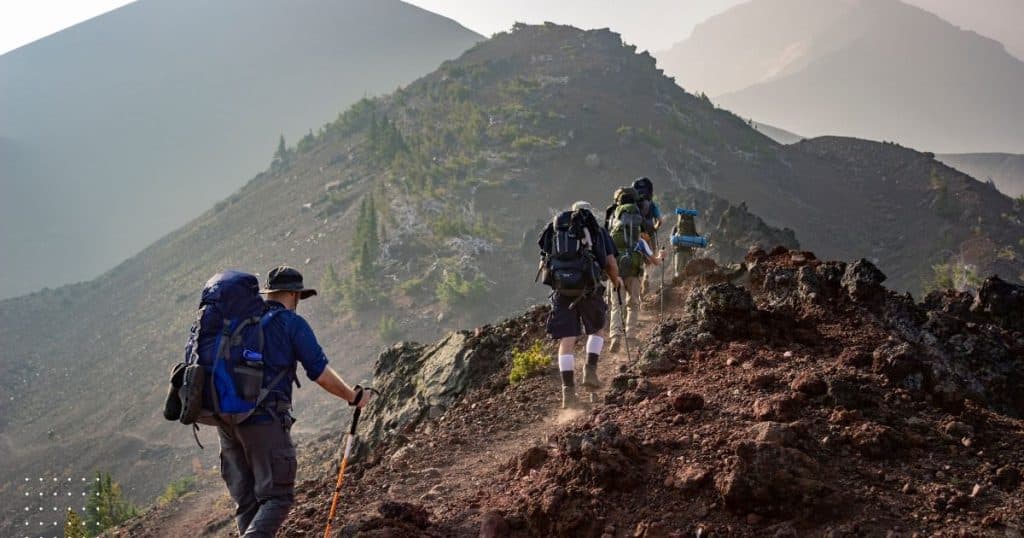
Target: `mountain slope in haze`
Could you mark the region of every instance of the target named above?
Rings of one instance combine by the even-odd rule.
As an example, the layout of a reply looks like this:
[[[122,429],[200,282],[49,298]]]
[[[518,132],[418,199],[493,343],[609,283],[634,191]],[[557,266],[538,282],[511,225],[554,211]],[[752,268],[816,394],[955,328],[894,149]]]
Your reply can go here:
[[[947,164],[983,181],[992,181],[999,190],[1012,197],[1019,197],[1024,196],[1024,155],[1020,155],[997,153],[981,153],[977,154],[945,154],[937,155],[936,158]]]
[[[165,423],[159,414],[167,369],[179,356],[201,284],[214,272],[230,266],[260,272],[283,262],[297,265],[323,294],[301,304],[336,367],[351,380],[359,380],[379,346],[400,337],[431,341],[447,328],[476,326],[545,300],[548,289],[531,283],[537,267],[536,234],[554,212],[582,198],[602,207],[616,188],[643,174],[653,178],[662,207],[697,206],[705,220],[699,224],[725,256],[741,255],[752,243],[800,245],[840,258],[875,257],[895,287],[918,290],[937,264],[970,262],[978,273],[998,272],[1011,280],[1021,273],[1022,212],[1008,197],[922,153],[890,144],[843,138],[822,138],[782,147],[736,116],[682,90],[656,67],[653,57],[623,44],[618,34],[553,25],[515,26],[390,95],[363,100],[274,160],[270,168],[206,213],[94,281],[0,302],[0,418],[0,433],[18,449],[0,462],[0,473],[42,472],[75,457],[72,472],[109,467],[135,499],[150,500],[196,453],[186,429]],[[345,420],[341,406],[315,389],[298,390],[298,432],[309,436]],[[111,390],[110,379],[126,380]]]
[[[960,0],[905,0],[906,3],[917,6],[937,15],[955,25],[993,39],[1003,44],[1008,52],[1019,59],[1024,60],[1024,32],[1021,32],[1021,23],[1024,19],[1024,3],[1014,0],[974,0],[970,2],[964,2]]]
[[[754,0],[717,16],[698,26],[691,37],[660,56],[667,72],[677,77],[683,87],[710,93],[719,105],[760,122],[784,126],[807,136],[834,134],[889,141],[924,150],[946,152],[999,151],[1024,152],[1024,101],[1020,89],[1024,87],[1024,62],[1006,52],[1001,44],[972,32],[960,30],[935,15],[894,0]]]
[[[282,132],[292,142],[365,95],[391,91],[483,38],[450,20],[396,0],[204,1],[141,0],[0,56],[0,141],[10,140],[11,151],[17,151],[18,167],[10,168],[6,156],[0,178],[0,251],[14,254],[5,260],[9,269],[0,278],[0,298],[95,277],[231,193],[264,164]]]

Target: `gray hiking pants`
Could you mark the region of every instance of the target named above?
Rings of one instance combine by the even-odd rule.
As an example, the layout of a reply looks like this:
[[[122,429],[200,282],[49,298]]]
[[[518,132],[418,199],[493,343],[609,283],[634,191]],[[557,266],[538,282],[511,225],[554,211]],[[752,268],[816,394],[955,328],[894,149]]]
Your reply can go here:
[[[221,474],[236,505],[236,522],[240,536],[272,538],[285,520],[294,501],[294,487],[297,464],[295,447],[291,440],[289,431],[278,420],[270,423],[245,425],[228,428],[218,427],[220,443]]]

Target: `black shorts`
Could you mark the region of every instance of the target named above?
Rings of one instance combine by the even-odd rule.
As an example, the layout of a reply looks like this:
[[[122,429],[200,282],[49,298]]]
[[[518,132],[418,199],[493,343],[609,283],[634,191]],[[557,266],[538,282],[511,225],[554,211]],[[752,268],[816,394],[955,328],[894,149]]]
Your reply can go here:
[[[606,323],[608,308],[603,296],[602,290],[598,290],[583,298],[568,297],[555,293],[551,296],[552,309],[547,322],[547,332],[554,339],[579,336],[583,334],[590,335],[595,334],[602,330]]]

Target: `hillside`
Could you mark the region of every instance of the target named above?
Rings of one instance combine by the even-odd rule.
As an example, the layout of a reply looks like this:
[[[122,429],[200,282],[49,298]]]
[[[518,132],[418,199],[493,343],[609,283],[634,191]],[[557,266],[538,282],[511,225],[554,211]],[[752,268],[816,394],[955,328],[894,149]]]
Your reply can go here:
[[[937,291],[918,304],[881,286],[886,277],[866,260],[850,263],[818,260],[811,252],[751,250],[745,261],[750,277],[742,287],[724,282],[713,262],[690,263],[687,280],[670,290],[666,321],[656,324],[654,303],[649,304],[640,354],[606,354],[600,365],[608,386],[590,410],[561,411],[553,366],[518,384],[508,382],[513,355],[541,338],[545,307],[478,330],[454,332],[432,345],[403,344],[384,351],[377,360],[373,382],[385,395],[365,409],[357,460],[346,475],[334,536],[712,536],[925,535],[996,536],[1019,534],[1023,528],[1024,401],[1018,387],[1024,380],[1024,288],[989,278],[977,295]],[[322,531],[331,494],[341,427],[302,442],[296,507],[280,536],[309,536]],[[116,536],[154,537],[167,535],[163,521],[175,520],[193,536],[213,536],[230,521],[230,509],[193,511],[189,501],[159,509],[126,525]]]
[[[1024,196],[1024,155],[1020,155],[997,153],[980,153],[976,154],[947,154],[937,155],[937,159],[982,181],[992,181],[1000,191],[1013,198]]]
[[[582,198],[603,206],[614,188],[641,174],[653,177],[664,207],[695,206],[705,213],[699,228],[710,233],[721,263],[737,261],[751,244],[803,246],[843,258],[874,257],[899,289],[918,288],[936,264],[969,262],[979,275],[996,269],[1009,281],[1021,273],[1021,209],[995,190],[939,163],[930,156],[890,144],[829,137],[781,147],[736,117],[681,89],[657,69],[651,57],[623,44],[616,33],[549,25],[521,26],[481,44],[392,95],[364,100],[274,158],[269,168],[200,217],[94,281],[0,302],[0,343],[6,351],[0,369],[0,432],[13,450],[0,464],[2,473],[85,472],[97,467],[111,469],[135,500],[148,501],[195,457],[212,465],[214,450],[199,456],[186,429],[165,423],[159,415],[167,368],[178,357],[202,282],[225,266],[261,272],[285,261],[297,265],[324,294],[301,305],[334,363],[352,381],[367,373],[380,345],[402,339],[432,341],[446,329],[477,326],[544,301],[547,291],[528,286],[536,269],[535,234],[554,211]],[[312,388],[298,391],[298,433],[309,434],[345,420],[342,408]],[[3,495],[23,498],[19,486],[8,486]],[[110,391],[110,379],[126,380]]]
[[[0,192],[0,251],[18,253],[5,260],[11,270],[0,276],[0,297],[5,298],[49,287],[95,278],[232,193],[263,166],[282,133],[291,143],[364,96],[392,91],[484,38],[452,21],[396,0],[303,0],[285,3],[269,0],[140,0],[0,56]],[[8,149],[16,153],[17,167],[9,166]]]
[[[906,3],[922,8],[965,30],[973,31],[1002,43],[1008,52],[1018,58],[1024,60],[1024,36],[1019,29],[1019,21],[1024,20],[1024,4],[1015,0],[977,0],[968,4],[958,0],[906,0]]]
[[[698,26],[691,37],[658,56],[668,73],[675,76],[684,88],[708,93],[717,104],[747,118],[774,125],[783,125],[806,136],[841,135],[878,140],[891,140],[910,147],[937,152],[1001,151],[1015,153],[1024,152],[1024,134],[1019,127],[1024,118],[1020,88],[1024,87],[1024,61],[1008,54],[1000,43],[956,27],[930,13],[894,0],[823,1],[793,0],[755,0],[726,11]]]

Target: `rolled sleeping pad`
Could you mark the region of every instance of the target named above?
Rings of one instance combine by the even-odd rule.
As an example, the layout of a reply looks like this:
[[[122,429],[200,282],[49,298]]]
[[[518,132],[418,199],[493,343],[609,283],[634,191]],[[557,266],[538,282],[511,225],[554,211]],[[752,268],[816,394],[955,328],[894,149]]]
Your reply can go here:
[[[674,246],[700,248],[706,248],[708,244],[707,238],[700,236],[677,235],[673,234],[671,237],[671,241]]]
[[[699,214],[698,210],[679,208],[675,208],[675,214],[680,215],[698,216]]]

